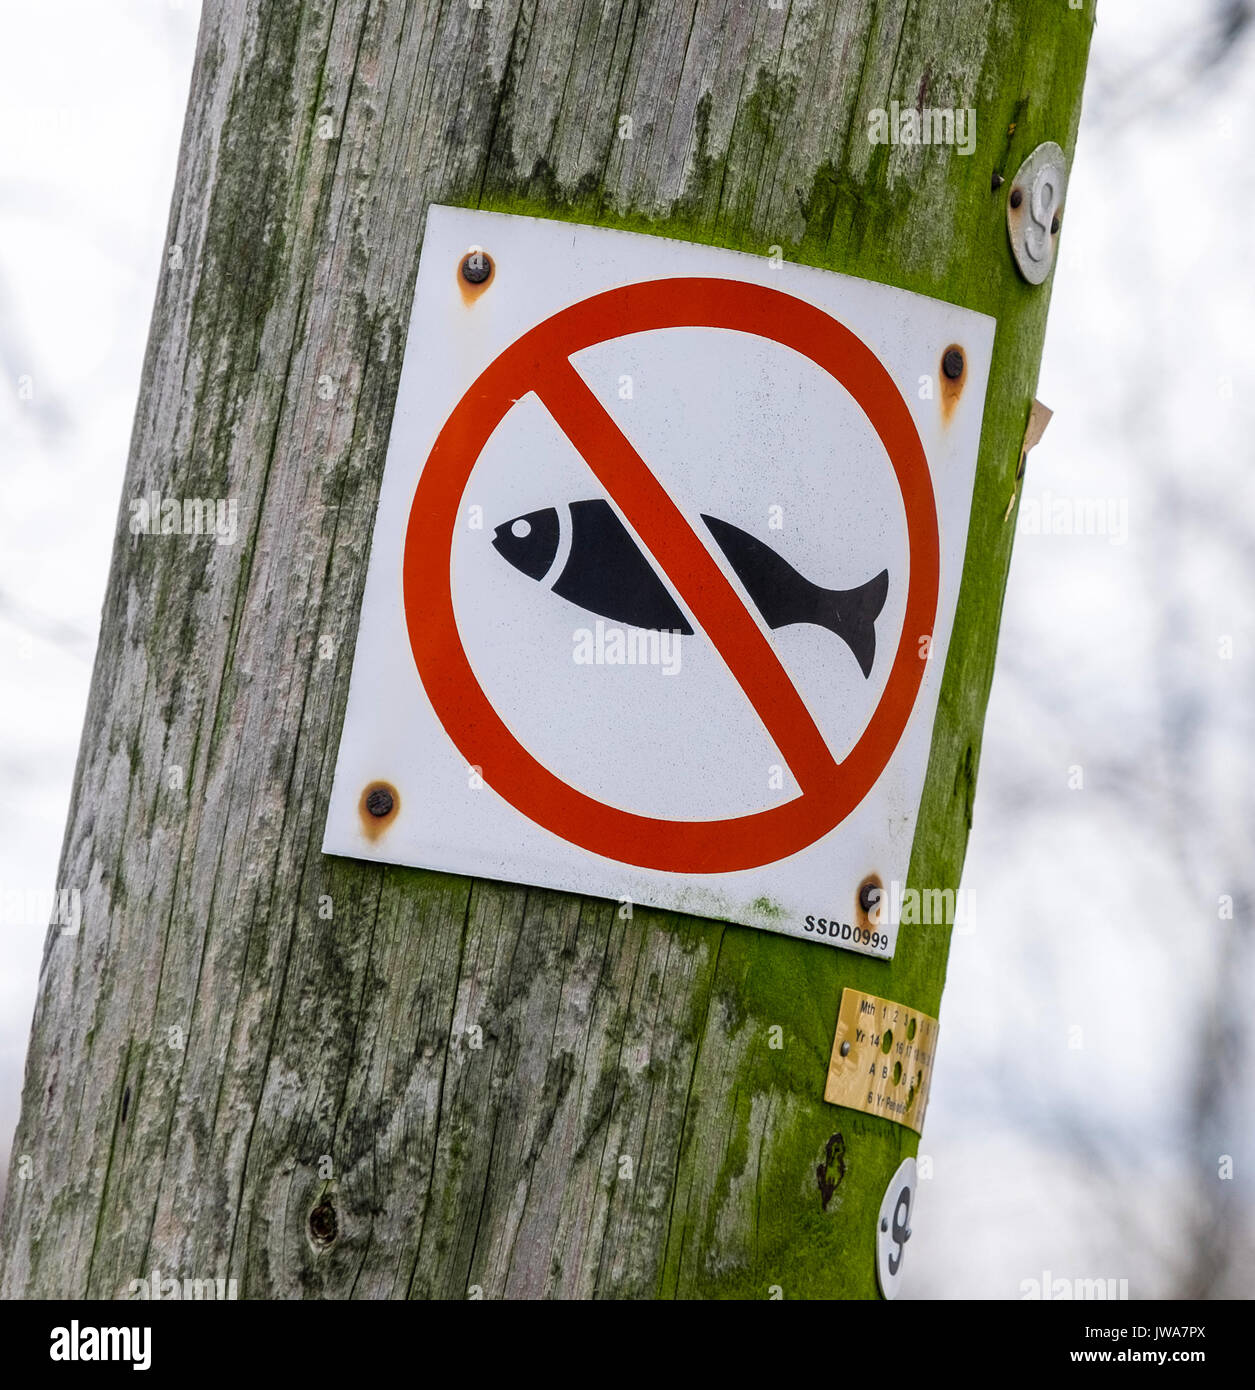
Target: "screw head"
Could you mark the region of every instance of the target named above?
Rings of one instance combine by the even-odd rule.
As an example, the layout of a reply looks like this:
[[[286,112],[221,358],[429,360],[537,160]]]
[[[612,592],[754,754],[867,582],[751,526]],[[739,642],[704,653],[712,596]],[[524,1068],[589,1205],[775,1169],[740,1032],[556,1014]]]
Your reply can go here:
[[[1057,234],[1060,229],[1061,223],[1059,215],[1057,213],[1052,217],[1051,230],[1052,234]]]
[[[869,914],[873,912],[879,904],[881,900],[882,891],[878,885],[873,882],[867,882],[860,886],[858,900],[862,911]]]
[[[380,818],[389,814],[393,810],[394,800],[392,794],[384,788],[376,788],[369,793],[366,799],[366,809],[372,817]]]
[[[481,284],[490,278],[493,272],[493,263],[491,257],[481,251],[476,251],[467,254],[463,259],[460,266],[460,272],[464,280],[471,284]]]
[[[1021,206],[1023,199],[1023,193],[1021,189],[1015,187],[1010,194],[1009,200],[1011,208],[1017,208]]]
[[[842,1057],[848,1056],[851,1049],[851,1044],[847,1041],[843,1041],[839,1050]]]
[[[950,348],[943,354],[942,368],[946,377],[951,380],[956,380],[962,375],[965,363],[963,354],[958,348]]]
[[[880,1225],[880,1230],[883,1232],[887,1232],[889,1228],[889,1223],[887,1218],[882,1218]]]

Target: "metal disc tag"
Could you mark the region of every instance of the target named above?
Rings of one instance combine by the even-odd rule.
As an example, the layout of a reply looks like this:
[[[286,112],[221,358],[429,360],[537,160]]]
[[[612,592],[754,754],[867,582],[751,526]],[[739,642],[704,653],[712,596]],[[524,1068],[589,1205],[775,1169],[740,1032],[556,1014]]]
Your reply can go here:
[[[916,1160],[909,1156],[898,1168],[886,1189],[878,1215],[877,1240],[877,1279],[883,1298],[893,1300],[898,1294],[906,1242],[911,1236],[911,1221],[918,1181]]]
[[[1044,142],[1034,149],[1020,167],[1011,184],[1007,206],[1008,233],[1016,264],[1023,277],[1032,284],[1042,284],[1052,268],[1059,229],[1059,219],[1067,184],[1066,157],[1060,146],[1053,142]]]

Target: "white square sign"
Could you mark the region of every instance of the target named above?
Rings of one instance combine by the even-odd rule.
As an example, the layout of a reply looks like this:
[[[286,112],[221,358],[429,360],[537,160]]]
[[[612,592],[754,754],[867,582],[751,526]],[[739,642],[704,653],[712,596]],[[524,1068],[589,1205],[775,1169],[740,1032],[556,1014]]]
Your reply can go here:
[[[324,852],[543,886],[686,912],[891,957],[895,890],[906,874],[962,567],[994,328],[993,319],[888,286],[727,250],[553,221],[432,206],[429,211],[323,848]]]

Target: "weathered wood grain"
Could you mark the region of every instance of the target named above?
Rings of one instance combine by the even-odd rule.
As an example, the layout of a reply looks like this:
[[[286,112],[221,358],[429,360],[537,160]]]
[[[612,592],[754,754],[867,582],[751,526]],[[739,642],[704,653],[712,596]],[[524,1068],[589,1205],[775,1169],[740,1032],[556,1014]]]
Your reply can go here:
[[[1004,0],[639,0],[445,0],[445,4],[254,0],[206,5],[59,882],[83,892],[81,934],[49,932],[0,1243],[3,1296],[118,1296],[137,1278],[232,1277],[247,1297],[684,1296],[872,1296],[875,1210],[890,1172],[917,1144],[909,1130],[823,1104],[822,1090],[841,986],[857,986],[937,1013],[948,943],[945,929],[906,929],[892,965],[769,935],[638,909],[630,922],[605,902],[326,858],[319,849],[426,206],[434,201],[576,219],[732,246],[889,281],[997,316],[998,329],[964,580],[910,876],[915,886],[955,886],[962,864],[1013,525],[1004,520],[1035,380],[1049,294],[1017,279],[1005,241],[1005,196],[989,186],[1044,138],[1072,149],[1093,10]],[[129,535],[127,501],[155,489],[176,497],[238,498],[240,541]],[[867,114],[894,101],[977,110],[977,153],[869,143]],[[816,1173],[833,1133],[844,1136],[844,1172],[825,1207]]]

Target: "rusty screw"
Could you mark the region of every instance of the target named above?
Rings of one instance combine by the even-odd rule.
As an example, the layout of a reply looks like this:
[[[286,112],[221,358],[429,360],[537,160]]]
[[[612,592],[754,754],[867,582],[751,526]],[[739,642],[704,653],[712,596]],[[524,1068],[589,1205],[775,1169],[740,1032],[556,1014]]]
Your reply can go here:
[[[1021,189],[1017,188],[1012,190],[1009,200],[1011,208],[1018,208],[1021,204],[1023,200],[1023,194]]]
[[[873,912],[880,903],[882,891],[878,885],[868,881],[859,888],[859,904],[863,911],[869,914]]]
[[[965,363],[962,351],[957,348],[950,348],[944,354],[942,362],[942,368],[946,377],[951,380],[956,380],[962,375]]]
[[[1060,229],[1061,224],[1059,215],[1055,214],[1052,220],[1051,229],[1052,234],[1057,234]]]
[[[366,799],[366,808],[370,815],[377,818],[381,818],[389,814],[393,810],[394,800],[392,794],[384,788],[376,788],[369,793]]]
[[[461,275],[469,284],[483,284],[493,273],[493,262],[487,254],[481,251],[476,251],[470,253],[463,258],[460,268]]]

